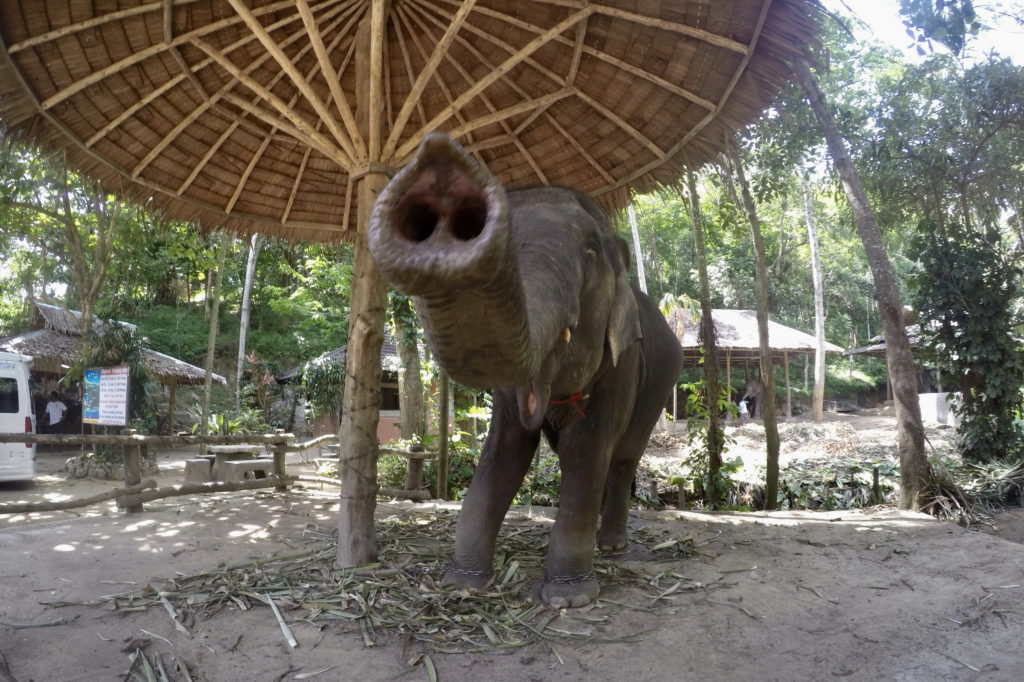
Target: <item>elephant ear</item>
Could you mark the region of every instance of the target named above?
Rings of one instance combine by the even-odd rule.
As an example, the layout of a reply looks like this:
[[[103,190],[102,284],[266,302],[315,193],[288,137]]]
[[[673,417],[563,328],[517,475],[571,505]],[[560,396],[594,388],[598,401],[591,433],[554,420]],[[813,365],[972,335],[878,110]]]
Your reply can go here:
[[[615,269],[616,274],[614,299],[610,311],[607,332],[607,337],[613,365],[617,365],[618,358],[624,349],[643,336],[639,320],[639,313],[635,295],[628,278],[629,257],[628,246],[621,237],[615,236],[619,254]]]

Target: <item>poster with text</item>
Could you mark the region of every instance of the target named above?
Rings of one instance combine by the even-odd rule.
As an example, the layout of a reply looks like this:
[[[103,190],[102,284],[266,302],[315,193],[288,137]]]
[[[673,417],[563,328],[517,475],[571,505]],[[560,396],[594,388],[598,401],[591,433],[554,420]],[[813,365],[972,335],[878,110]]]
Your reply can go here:
[[[128,421],[128,401],[129,371],[128,367],[86,369],[84,374],[83,423],[116,426],[126,426]]]

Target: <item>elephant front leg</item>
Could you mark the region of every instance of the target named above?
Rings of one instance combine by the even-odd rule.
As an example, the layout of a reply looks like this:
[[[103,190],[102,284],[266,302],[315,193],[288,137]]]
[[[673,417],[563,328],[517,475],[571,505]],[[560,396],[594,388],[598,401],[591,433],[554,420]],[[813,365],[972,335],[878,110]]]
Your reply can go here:
[[[549,542],[545,575],[540,594],[543,601],[556,608],[584,606],[594,600],[599,592],[599,583],[593,571],[594,549],[602,492],[609,455],[607,448],[590,449],[580,448],[567,448],[568,454],[560,456],[562,475],[559,511]]]
[[[513,393],[502,390],[495,393],[492,423],[479,464],[475,472],[458,520],[454,556],[441,581],[445,585],[478,590],[485,588],[491,582],[493,559],[497,533],[514,496],[521,484],[539,443],[540,431],[528,432],[521,425]]]

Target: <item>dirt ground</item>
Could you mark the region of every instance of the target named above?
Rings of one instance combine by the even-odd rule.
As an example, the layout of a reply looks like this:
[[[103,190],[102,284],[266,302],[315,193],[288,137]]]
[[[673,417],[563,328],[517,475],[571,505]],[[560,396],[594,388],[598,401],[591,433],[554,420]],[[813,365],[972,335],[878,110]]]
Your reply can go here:
[[[196,681],[331,680],[430,680],[433,673],[440,682],[584,680],[1024,680],[1024,509],[1001,513],[980,531],[885,507],[827,512],[633,512],[628,551],[601,564],[603,590],[596,607],[547,616],[541,628],[584,635],[586,640],[547,639],[497,652],[445,654],[387,629],[369,633],[351,620],[315,620],[296,603],[281,608],[299,646],[289,646],[270,608],[226,608],[192,622],[186,635],[160,606],[134,611],[146,586],[161,590],[172,578],[218,570],[227,565],[324,548],[336,521],[336,493],[298,490],[283,494],[265,492],[170,498],[147,504],[146,513],[128,516],[106,503],[82,511],[0,516],[0,648],[11,673],[3,682],[124,680],[132,642],[166,665],[169,679],[189,679],[173,666],[184,663]],[[63,480],[59,472],[65,454],[41,453],[39,478],[34,488],[0,485],[0,502],[83,496],[112,486],[108,482]],[[894,437],[892,420],[884,414],[850,419],[857,444],[886,449]],[[453,514],[454,504],[379,503],[378,518],[428,519]],[[517,529],[539,529],[550,523],[551,510],[516,508],[506,523]],[[160,484],[179,482],[184,451],[160,453]],[[797,457],[814,443],[793,444],[786,456]],[[288,471],[310,468],[297,458]],[[538,578],[538,562],[525,562]]]

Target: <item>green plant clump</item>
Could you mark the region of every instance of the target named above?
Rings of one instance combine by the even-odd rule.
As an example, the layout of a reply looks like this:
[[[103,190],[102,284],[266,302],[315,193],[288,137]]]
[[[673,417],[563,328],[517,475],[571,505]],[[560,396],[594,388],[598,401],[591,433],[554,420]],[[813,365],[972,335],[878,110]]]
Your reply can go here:
[[[1024,384],[1024,356],[1014,330],[1013,302],[1018,297],[1020,281],[1024,274],[1018,255],[1002,253],[997,232],[955,226],[945,231],[932,222],[923,223],[916,241],[922,266],[913,280],[916,304],[921,316],[921,343],[934,357],[934,362],[944,375],[957,378],[962,398],[952,407],[960,416],[961,453],[966,461],[984,462],[996,459],[1020,460],[1024,455],[1024,432],[1018,426],[1017,419],[1022,408],[1022,388]]]

